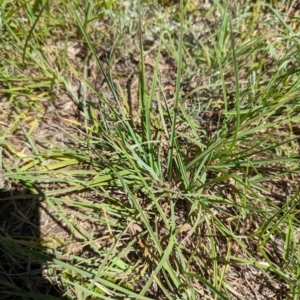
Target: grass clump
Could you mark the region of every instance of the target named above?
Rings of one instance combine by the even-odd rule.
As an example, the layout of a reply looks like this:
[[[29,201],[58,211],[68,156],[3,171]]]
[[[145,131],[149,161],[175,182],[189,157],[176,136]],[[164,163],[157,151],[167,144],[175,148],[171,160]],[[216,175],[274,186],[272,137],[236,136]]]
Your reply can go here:
[[[299,223],[298,219],[299,181],[299,43],[294,4],[274,4],[240,2],[235,5],[220,1],[198,6],[193,2],[174,4],[151,1],[130,4],[122,1],[71,3],[56,0],[49,2],[35,1],[33,6],[21,1],[2,3],[1,91],[1,194],[3,206],[1,222],[1,297],[9,300],[12,294],[27,299],[49,299],[61,297],[73,299],[236,299],[279,296],[285,299],[299,297]]]

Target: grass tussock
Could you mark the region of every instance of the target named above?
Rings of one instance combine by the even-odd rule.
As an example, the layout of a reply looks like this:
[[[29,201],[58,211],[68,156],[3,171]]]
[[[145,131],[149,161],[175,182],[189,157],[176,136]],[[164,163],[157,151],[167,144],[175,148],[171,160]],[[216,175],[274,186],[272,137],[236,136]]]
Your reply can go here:
[[[299,132],[299,87],[299,14],[296,2],[203,1],[183,1],[176,3],[169,1],[36,1],[3,1],[0,8],[1,19],[0,128],[0,258],[0,294],[2,299],[230,299],[299,299]]]

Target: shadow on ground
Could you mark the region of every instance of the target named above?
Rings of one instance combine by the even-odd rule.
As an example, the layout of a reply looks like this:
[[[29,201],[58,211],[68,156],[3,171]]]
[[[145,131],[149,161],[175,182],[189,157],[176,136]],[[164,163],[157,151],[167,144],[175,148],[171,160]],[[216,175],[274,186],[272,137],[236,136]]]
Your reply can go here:
[[[40,226],[40,217],[39,210],[40,198],[25,191],[21,191],[16,189],[0,190],[0,299],[50,299],[63,299],[62,294],[57,286],[49,281],[45,276],[47,267],[51,261],[51,257],[46,255],[46,251],[41,251]]]

